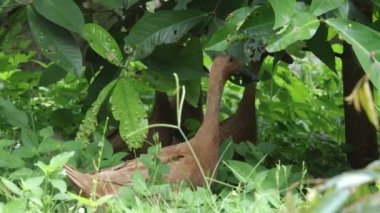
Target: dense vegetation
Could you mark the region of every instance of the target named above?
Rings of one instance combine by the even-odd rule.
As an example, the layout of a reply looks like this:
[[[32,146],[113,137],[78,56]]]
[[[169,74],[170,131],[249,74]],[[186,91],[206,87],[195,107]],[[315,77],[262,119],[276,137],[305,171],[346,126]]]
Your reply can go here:
[[[0,1],[0,212],[67,212],[85,208],[89,211],[201,212],[296,212],[377,211],[380,205],[379,194],[380,166],[377,142],[378,114],[380,110],[380,33],[379,16],[380,1],[332,0],[167,0],[90,0],[86,1],[58,0]],[[208,85],[206,72],[210,67],[213,57],[225,51],[247,64],[267,54],[260,71],[256,91],[256,107],[258,135],[257,144],[244,141],[238,145],[227,139],[223,145],[216,179],[211,186],[194,188],[185,185],[175,186],[162,182],[161,178],[145,182],[138,172],[133,177],[133,184],[122,188],[117,196],[108,196],[98,199],[81,197],[65,177],[63,165],[70,163],[85,172],[98,170],[119,164],[128,153],[115,151],[106,136],[116,128],[131,149],[141,147],[147,134],[148,116],[154,106],[154,91],[164,92],[174,97],[182,92],[178,85],[185,87],[185,101],[192,106],[197,106],[199,99],[204,105]],[[222,100],[220,121],[233,115],[242,97],[245,83],[233,79],[226,85]],[[155,156],[161,146],[153,145],[143,157],[149,169],[160,175],[165,172]],[[199,122],[191,120],[177,128],[186,128],[190,138],[199,126]],[[234,151],[244,157],[239,160],[234,159]],[[347,173],[352,168],[360,169]]]

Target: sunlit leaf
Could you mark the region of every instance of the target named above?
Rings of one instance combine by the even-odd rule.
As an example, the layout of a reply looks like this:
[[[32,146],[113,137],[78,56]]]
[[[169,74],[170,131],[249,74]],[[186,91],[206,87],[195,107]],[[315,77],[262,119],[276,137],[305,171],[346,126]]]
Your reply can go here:
[[[295,8],[296,4],[296,0],[269,0],[269,2],[271,5],[274,11],[275,15],[275,23],[273,27],[273,29],[276,29],[284,26],[290,22],[292,18]]]
[[[344,4],[346,0],[313,0],[310,7],[310,11],[313,15],[318,16],[331,10],[335,9]]]
[[[120,49],[116,41],[115,40],[105,29],[98,25],[93,23],[90,23],[85,25],[85,30],[83,35],[84,39],[88,42],[92,49],[101,56],[110,62],[116,65],[121,65],[122,58],[122,54]]]
[[[274,52],[282,50],[294,43],[301,40],[306,40],[311,38],[316,32],[320,24],[319,20],[315,17],[308,13],[300,13],[295,15],[289,25],[285,31],[279,34],[274,35],[269,41],[267,49],[270,52]]]
[[[380,33],[368,27],[358,23],[342,19],[333,18],[326,20],[327,24],[334,28],[345,41],[352,45],[354,51],[363,69],[367,74],[369,78],[376,88],[380,89]]]

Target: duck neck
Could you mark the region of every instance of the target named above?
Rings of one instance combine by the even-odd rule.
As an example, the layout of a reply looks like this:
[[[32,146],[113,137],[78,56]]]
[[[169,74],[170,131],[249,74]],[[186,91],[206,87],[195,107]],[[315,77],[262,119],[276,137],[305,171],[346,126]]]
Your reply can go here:
[[[195,141],[203,146],[207,144],[213,145],[216,144],[220,144],[218,139],[219,135],[219,118],[220,102],[223,91],[224,85],[226,80],[225,76],[221,75],[219,69],[218,71],[214,70],[216,71],[211,71],[209,81],[208,91],[207,96],[207,102],[206,113],[205,111],[203,122],[197,133],[196,137],[201,139]]]
[[[245,116],[249,116],[252,114],[249,112],[254,112],[255,102],[255,89],[256,91],[255,85],[256,87],[255,83],[249,83],[251,84],[247,85],[244,91],[242,99],[240,103],[237,111],[237,115]]]

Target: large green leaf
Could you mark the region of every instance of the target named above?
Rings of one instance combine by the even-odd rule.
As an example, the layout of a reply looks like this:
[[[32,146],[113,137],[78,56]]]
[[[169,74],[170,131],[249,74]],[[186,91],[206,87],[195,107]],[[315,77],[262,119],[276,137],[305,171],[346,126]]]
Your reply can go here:
[[[88,142],[88,136],[94,131],[95,131],[97,123],[97,115],[103,103],[106,99],[115,85],[117,81],[115,80],[111,82],[106,86],[105,86],[98,96],[98,97],[91,107],[86,113],[85,119],[82,122],[79,128],[76,138],[84,140],[86,142]]]
[[[177,41],[187,33],[192,28],[207,17],[207,14],[196,11],[187,10],[183,11],[163,11],[155,13],[146,13],[135,25],[131,30],[129,35],[125,39],[125,51],[129,54],[133,52],[133,56],[135,59],[139,59],[143,58],[151,53],[157,45],[173,43]]]
[[[174,75],[173,76],[169,76],[155,71],[147,70],[143,70],[137,77],[139,81],[157,91],[164,92],[168,92],[173,91],[176,89],[176,85]]]
[[[313,53],[316,56],[330,68],[331,70],[336,71],[335,62],[335,54],[332,48],[330,43],[327,41],[328,31],[326,25],[321,25],[314,36],[306,42],[306,43],[308,47]]]
[[[85,25],[85,30],[83,36],[84,38],[89,44],[94,51],[107,60],[116,65],[121,65],[122,58],[122,54],[120,49],[116,41],[115,40],[105,29],[98,25],[93,23],[90,23]]]
[[[330,26],[334,28],[345,41],[352,45],[354,51],[360,63],[364,70],[368,75],[371,81],[375,86],[376,88],[380,88],[380,32],[375,31],[368,27],[361,24],[343,19],[334,18],[326,20],[326,23]]]
[[[181,81],[182,80],[190,80],[199,78],[205,75],[202,65],[203,65],[203,59],[201,45],[199,39],[193,39],[188,41],[185,46],[179,47],[176,45],[164,45],[157,47],[155,51],[148,57],[144,59],[144,63],[148,66],[149,69],[159,72],[171,78],[173,75],[173,73],[177,73]]]
[[[114,9],[123,8],[123,10],[127,10],[130,7],[136,3],[140,1],[141,0],[106,0],[108,1],[102,0],[93,0],[93,2],[101,5],[109,9]]]
[[[259,6],[255,8],[254,9],[244,22],[240,28],[239,31],[249,35],[251,37],[255,39],[266,41],[267,41],[269,36],[273,35],[273,28],[275,19],[274,16],[273,10],[270,5],[262,5],[264,6]]]
[[[280,34],[277,34],[271,37],[268,44],[267,49],[270,52],[274,52],[279,51],[284,49],[290,45],[298,41],[303,40],[310,39],[316,32],[320,24],[319,20],[311,14],[307,13],[300,13],[295,15],[288,27],[285,31]]]
[[[46,87],[57,82],[62,79],[66,76],[67,72],[57,65],[55,64],[52,65],[48,67],[49,68],[44,69],[40,78],[39,83],[40,86],[44,86]]]
[[[17,109],[9,100],[6,100],[2,97],[0,97],[0,118],[2,118],[6,120],[9,124],[15,127],[23,128],[28,126],[28,119],[26,113],[22,111]]]
[[[201,94],[201,83],[200,79],[196,79],[194,80],[184,81],[183,84],[185,87],[185,92],[186,90],[185,96],[185,100],[194,107],[197,107],[198,105],[199,98]]]
[[[32,7],[28,6],[27,9],[28,20],[30,27],[34,40],[45,56],[56,63],[59,66],[65,70],[74,74],[81,77],[82,61],[82,56],[78,46],[70,32],[48,21],[36,13]]]
[[[111,97],[112,111],[113,115],[116,120],[120,121],[119,129],[121,137],[126,140],[128,145],[132,148],[140,148],[146,136],[147,131],[142,129],[148,125],[146,112],[140,99],[139,94],[135,89],[130,79],[126,78],[121,78],[117,83],[114,89]]]
[[[296,2],[296,0],[269,0],[269,2],[271,5],[274,11],[275,15],[275,23],[273,28],[276,29],[284,26],[290,22],[292,17],[295,10]]]
[[[313,15],[318,16],[329,11],[337,8],[344,4],[347,1],[345,0],[313,0],[310,7],[310,11]]]
[[[253,9],[254,8],[248,7],[244,7],[239,9],[232,12],[226,19],[226,21],[223,27],[217,30],[210,39],[207,44],[206,47],[207,50],[219,51],[223,51],[227,49],[229,44],[233,39],[230,37],[232,37],[236,34],[236,30],[240,28],[241,25],[245,20],[251,13]]]
[[[74,1],[70,0],[33,0],[33,5],[37,12],[52,22],[61,26],[71,31],[81,34],[83,33],[84,25],[84,20],[80,8],[76,5]]]

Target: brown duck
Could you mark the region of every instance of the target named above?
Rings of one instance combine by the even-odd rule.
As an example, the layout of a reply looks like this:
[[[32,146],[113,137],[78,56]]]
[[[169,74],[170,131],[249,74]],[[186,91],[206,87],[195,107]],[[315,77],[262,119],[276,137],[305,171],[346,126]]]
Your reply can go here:
[[[224,120],[220,124],[220,143],[223,143],[227,138],[231,137],[234,143],[249,141],[256,144],[257,142],[257,130],[256,111],[255,106],[256,86],[256,82],[254,81],[247,85],[245,89],[237,110],[234,115]],[[256,62],[252,62],[250,67],[253,75],[256,79],[256,80],[265,56],[262,59]]]
[[[239,72],[243,73],[250,74],[243,70],[238,60],[228,55],[221,55],[216,58],[212,66],[210,75],[206,110],[202,124],[196,135],[187,143],[182,143],[166,147],[160,151],[159,156],[162,163],[168,165],[170,172],[162,176],[168,183],[178,183],[186,179],[195,186],[203,186],[205,183],[204,175],[212,178],[219,156],[219,124],[218,117],[220,105],[220,101],[226,79],[231,75]],[[107,194],[115,194],[121,186],[131,184],[134,171],[139,170],[142,175],[147,179],[149,178],[147,167],[136,158],[109,169],[103,170],[96,174],[83,174],[68,165],[64,165],[68,176],[74,183],[83,192],[85,196],[90,196],[93,188],[93,179],[97,178],[96,196],[103,196]],[[197,163],[196,159],[198,159],[199,165]]]

